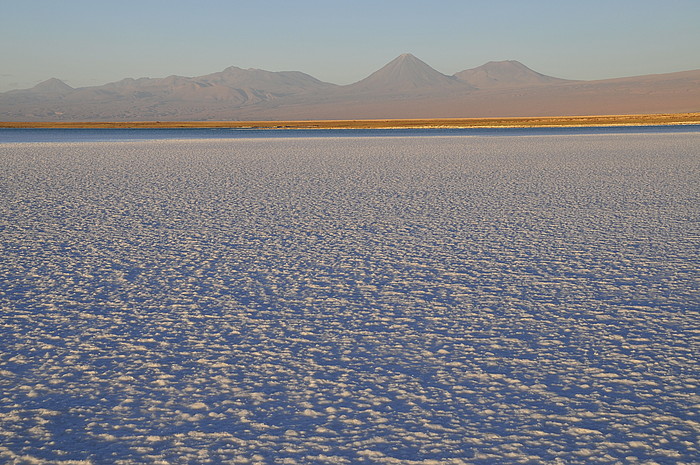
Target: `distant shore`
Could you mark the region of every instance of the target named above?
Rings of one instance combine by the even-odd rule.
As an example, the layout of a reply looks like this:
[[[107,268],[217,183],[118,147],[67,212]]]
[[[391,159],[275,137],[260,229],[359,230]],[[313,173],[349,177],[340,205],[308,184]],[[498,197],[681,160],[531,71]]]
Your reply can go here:
[[[634,126],[700,124],[700,112],[696,113],[660,114],[577,116],[539,117],[468,118],[420,119],[384,119],[272,121],[150,121],[114,122],[0,122],[0,128],[72,128],[81,129],[92,128],[96,129],[141,128],[147,129],[162,128],[228,128],[251,129],[378,129],[401,128],[479,128],[516,127],[564,127],[587,126]]]

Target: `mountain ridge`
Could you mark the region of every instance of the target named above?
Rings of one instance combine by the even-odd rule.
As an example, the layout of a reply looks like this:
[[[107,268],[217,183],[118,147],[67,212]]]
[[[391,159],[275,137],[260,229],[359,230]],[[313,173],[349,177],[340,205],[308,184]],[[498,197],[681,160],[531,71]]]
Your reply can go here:
[[[328,83],[299,71],[273,72],[254,68],[244,69],[232,66],[218,72],[192,77],[174,75],[163,78],[128,78],[98,86],[73,88],[59,79],[51,78],[31,88],[0,93],[0,120],[12,121],[73,120],[95,121],[118,120],[206,120],[396,118],[581,115],[589,114],[670,113],[700,111],[700,70],[589,81],[574,81],[544,75],[514,60],[494,61],[447,76],[409,53],[400,55],[362,80],[346,85]]]

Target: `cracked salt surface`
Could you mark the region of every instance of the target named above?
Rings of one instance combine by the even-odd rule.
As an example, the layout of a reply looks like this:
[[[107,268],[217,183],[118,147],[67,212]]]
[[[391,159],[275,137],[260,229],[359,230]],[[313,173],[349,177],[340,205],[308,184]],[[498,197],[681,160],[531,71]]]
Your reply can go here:
[[[505,463],[698,463],[698,408],[700,135],[693,133],[522,137],[339,138],[0,145],[0,219],[2,254],[0,269],[0,461],[13,464],[334,463],[438,464]]]

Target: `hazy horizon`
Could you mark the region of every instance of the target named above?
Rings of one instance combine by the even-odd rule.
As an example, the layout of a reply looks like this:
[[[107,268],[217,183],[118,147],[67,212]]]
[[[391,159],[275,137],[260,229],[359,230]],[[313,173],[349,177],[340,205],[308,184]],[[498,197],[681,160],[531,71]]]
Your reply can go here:
[[[129,77],[197,76],[216,72],[230,66],[277,71],[301,71],[325,82],[341,85],[356,83],[404,52],[413,54],[447,76],[491,61],[516,60],[541,73],[567,79],[591,80],[698,69],[700,65],[695,46],[700,40],[700,4],[689,0],[676,0],[659,4],[650,1],[590,2],[576,5],[545,1],[523,3],[508,1],[493,5],[449,1],[426,5],[416,2],[355,2],[351,5],[310,1],[300,3],[270,2],[264,11],[252,5],[217,1],[211,1],[195,8],[186,2],[88,2],[80,0],[64,4],[41,1],[30,1],[4,6],[0,26],[0,47],[4,65],[0,78],[0,92],[28,88],[53,77],[73,87],[100,85]]]

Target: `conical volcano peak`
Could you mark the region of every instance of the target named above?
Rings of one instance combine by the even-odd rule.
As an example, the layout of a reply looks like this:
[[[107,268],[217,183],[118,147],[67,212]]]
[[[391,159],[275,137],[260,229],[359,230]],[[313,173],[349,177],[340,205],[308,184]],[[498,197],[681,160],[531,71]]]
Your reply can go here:
[[[405,53],[400,55],[380,69],[364,79],[349,87],[366,92],[390,92],[401,93],[416,90],[423,90],[427,91],[441,88],[457,86],[465,87],[465,84],[452,77],[444,75],[410,53]]]
[[[424,68],[428,68],[436,72],[437,72],[426,63],[421,60],[415,56],[409,53],[405,53],[400,55],[386,65],[385,67],[394,66],[412,66]]]
[[[419,63],[423,63],[422,61],[417,58],[417,57],[410,53],[404,53],[400,55],[393,61],[399,60],[402,61],[408,61],[406,60],[421,62]]]
[[[55,78],[51,78],[38,84],[31,89],[37,92],[60,93],[66,93],[74,90],[74,89],[59,79]]]

